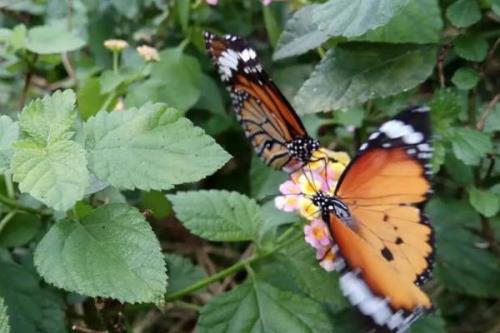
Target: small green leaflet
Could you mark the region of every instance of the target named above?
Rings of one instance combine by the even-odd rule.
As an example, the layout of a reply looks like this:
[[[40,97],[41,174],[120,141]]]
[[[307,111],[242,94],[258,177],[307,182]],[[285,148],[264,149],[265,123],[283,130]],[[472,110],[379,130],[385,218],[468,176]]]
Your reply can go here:
[[[215,297],[209,304],[202,308],[197,325],[196,331],[200,333],[217,333],[250,332],[257,333],[277,333],[281,332],[294,333],[307,333],[312,332],[319,333],[334,332],[327,315],[320,304],[304,296],[281,290],[255,278],[228,292]]]
[[[19,133],[19,124],[11,119],[10,117],[3,115],[0,118],[0,174],[2,174],[9,170],[10,166],[10,161],[13,153],[12,144],[18,139]]]
[[[9,333],[10,331],[9,318],[7,312],[7,308],[5,304],[3,299],[0,296],[0,333]]]
[[[78,36],[73,32],[67,29],[66,26],[62,24],[56,25],[47,25],[35,27],[29,30],[25,46],[29,50],[35,53],[42,54],[48,54],[66,52],[77,50],[85,45],[85,41]]]
[[[475,165],[479,164],[481,158],[493,148],[491,140],[487,134],[470,129],[464,128],[454,128],[451,139],[453,151],[458,158],[468,165]]]
[[[354,43],[340,45],[329,51],[320,63],[316,67],[310,78],[301,87],[295,99],[295,106],[303,113],[311,113],[341,108],[360,104],[372,98],[390,96],[412,88],[426,79],[432,72],[435,61],[436,48],[427,46],[408,46]]]
[[[447,18],[451,21],[454,26],[461,28],[467,27],[477,22],[481,19],[481,10],[476,0],[456,0],[447,8],[446,13]]]
[[[490,191],[482,190],[474,187],[468,188],[469,200],[470,204],[480,213],[486,217],[492,217],[496,215],[500,209],[500,198],[494,193]]]
[[[462,67],[457,70],[454,74],[451,80],[455,85],[458,88],[462,90],[469,90],[475,87],[479,81],[479,75],[474,69],[470,68]]]
[[[372,30],[387,23],[398,11],[408,3],[408,0],[331,0],[317,7],[312,16],[312,19],[323,32],[330,36],[337,36],[352,37],[359,36],[370,30]]]
[[[14,147],[15,151],[11,165],[14,181],[19,182],[19,189],[23,192],[27,192],[37,199],[56,210],[64,211],[72,207],[76,201],[82,199],[88,184],[89,175],[86,167],[87,163],[84,149],[74,141],[65,140],[53,141],[45,146],[34,142],[30,140],[24,140],[16,143]]]
[[[210,190],[210,191],[179,192],[174,195],[169,195],[168,199],[173,203],[173,207],[176,215],[191,232],[203,238],[213,241],[239,241],[254,240],[258,239],[259,232],[263,222],[260,209],[255,201],[245,196],[235,192],[221,191]],[[197,209],[192,209],[194,204]]]
[[[161,104],[154,104],[148,103],[139,109],[133,108],[120,112],[101,112],[91,118],[84,124],[85,140],[85,146],[88,152],[89,168],[100,179],[108,182],[114,186],[125,189],[133,189],[138,188],[143,190],[158,189],[167,189],[177,184],[197,181],[214,172],[225,164],[230,156],[210,137],[204,133],[202,129],[195,127],[188,119],[181,117],[180,113],[174,109],[168,108]]]
[[[461,57],[467,60],[472,61],[478,62],[482,61],[486,58],[488,51],[488,43],[486,39],[478,34],[465,34],[467,35],[462,35],[456,38],[453,43],[454,45],[454,51]]]
[[[94,297],[98,296],[114,298],[122,302],[161,302],[167,286],[167,278],[164,260],[159,243],[150,226],[139,211],[125,204],[110,204],[99,208],[78,221],[66,219],[55,223],[37,246],[35,253],[35,265],[39,274],[48,282],[60,288],[81,294]]]

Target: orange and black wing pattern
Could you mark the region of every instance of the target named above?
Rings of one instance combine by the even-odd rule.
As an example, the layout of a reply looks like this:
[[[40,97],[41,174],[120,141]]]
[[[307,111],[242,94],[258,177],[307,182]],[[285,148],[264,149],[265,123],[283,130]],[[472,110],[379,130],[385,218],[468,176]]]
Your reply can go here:
[[[336,195],[348,209],[350,214],[348,221],[330,213],[329,223],[334,240],[338,244],[339,258],[345,261],[345,269],[340,282],[343,292],[362,313],[368,316],[378,325],[395,332],[402,332],[423,312],[430,309],[432,305],[428,296],[418,288],[431,276],[434,251],[433,229],[419,207],[426,201],[431,190],[430,176],[430,159],[432,155],[430,140],[429,109],[425,107],[412,107],[386,122],[370,136],[343,174],[337,186]]]
[[[220,37],[205,31],[204,35],[206,48],[223,82],[229,91],[237,118],[258,155],[267,164],[276,169],[287,171],[293,171],[309,160],[313,151],[319,149],[319,144],[316,140],[309,137],[301,121],[292,107],[269,77],[264,71],[255,51],[249,46],[247,42],[238,36],[228,35]]]

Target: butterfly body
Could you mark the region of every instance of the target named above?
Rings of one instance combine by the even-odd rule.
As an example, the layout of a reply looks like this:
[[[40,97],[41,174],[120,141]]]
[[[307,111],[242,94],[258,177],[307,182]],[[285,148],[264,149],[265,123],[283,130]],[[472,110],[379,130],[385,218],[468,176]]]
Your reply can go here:
[[[289,172],[295,171],[311,160],[312,153],[319,148],[319,142],[308,135],[304,126],[293,108],[264,70],[254,49],[244,40],[238,36],[228,35],[221,37],[205,31],[205,45],[210,57],[230,95],[235,113],[239,122],[259,157],[267,164],[274,168]]]
[[[334,253],[334,267],[341,273],[339,285],[344,294],[360,312],[371,319],[376,325],[392,332],[403,332],[423,313],[433,308],[431,300],[419,287],[430,277],[433,263],[433,232],[428,220],[421,211],[420,205],[426,201],[431,189],[429,177],[431,150],[428,109],[423,107],[412,107],[381,125],[360,148],[358,153],[340,177],[333,195],[318,191],[311,200],[320,210],[323,221],[328,225],[335,245],[332,249]]]

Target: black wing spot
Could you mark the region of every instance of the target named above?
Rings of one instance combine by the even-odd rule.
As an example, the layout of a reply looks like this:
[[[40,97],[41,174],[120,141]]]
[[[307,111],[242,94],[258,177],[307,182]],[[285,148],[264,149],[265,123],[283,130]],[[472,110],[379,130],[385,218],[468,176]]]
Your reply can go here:
[[[403,239],[401,237],[397,237],[395,241],[395,244],[399,245],[404,243]]]
[[[388,222],[389,218],[389,215],[388,214],[384,214],[383,219],[384,222]]]
[[[386,259],[389,261],[391,261],[395,258],[394,257],[391,251],[386,247],[384,247],[381,251],[381,253],[384,257]]]

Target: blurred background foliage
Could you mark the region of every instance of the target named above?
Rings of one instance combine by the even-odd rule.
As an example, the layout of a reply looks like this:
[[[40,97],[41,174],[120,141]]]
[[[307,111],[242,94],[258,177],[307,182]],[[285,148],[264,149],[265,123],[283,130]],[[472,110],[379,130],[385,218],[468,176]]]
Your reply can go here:
[[[266,69],[299,112],[310,134],[319,138],[324,146],[353,153],[375,127],[408,104],[427,104],[432,108],[435,154],[433,162],[435,193],[426,209],[436,230],[437,257],[434,278],[426,287],[435,302],[437,311],[414,326],[413,332],[500,332],[500,181],[500,56],[500,4],[499,0],[313,1],[304,0],[274,1],[267,6],[256,0],[220,0],[213,6],[202,0],[1,0],[0,7],[0,112],[14,119],[27,102],[60,89],[73,88],[82,122],[101,112],[141,107],[148,102],[160,102],[174,107],[213,137],[233,158],[218,172],[199,182],[176,186],[176,190],[214,189],[236,191],[256,200],[245,203],[252,216],[236,215],[242,221],[261,219],[260,231],[235,239],[207,235],[192,202],[201,210],[216,207],[216,200],[252,200],[246,197],[217,198],[205,193],[165,195],[165,191],[117,190],[111,187],[79,202],[72,208],[75,216],[84,217],[98,200],[129,203],[146,213],[165,254],[169,275],[166,305],[122,304],[108,299],[87,297],[51,287],[42,280],[33,265],[33,251],[50,226],[62,216],[44,217],[37,214],[19,214],[0,226],[0,322],[0,332],[8,312],[11,332],[63,332],[88,328],[101,332],[191,332],[196,325],[198,332],[250,332],[243,323],[257,323],[264,332],[282,332],[286,323],[294,323],[290,332],[360,332],[359,319],[338,291],[335,274],[327,274],[316,264],[312,250],[301,240],[301,230],[293,229],[291,241],[245,270],[249,252],[270,250],[282,235],[282,229],[299,218],[278,212],[266,197],[278,194],[278,186],[285,176],[266,168],[256,159],[232,113],[228,97],[205,53],[202,31],[237,34],[247,38],[256,49]],[[175,293],[227,268],[234,267],[221,281],[215,278],[202,289],[176,297]],[[113,53],[103,45],[107,39],[123,39],[130,45],[117,54],[120,68],[113,69]],[[159,61],[145,62],[135,48],[146,44],[159,50]],[[25,206],[40,209],[42,203],[23,193],[16,199]],[[0,122],[1,138],[6,140],[10,123]],[[5,173],[8,168],[0,149],[0,172]],[[8,180],[0,186],[4,196],[11,192]],[[252,240],[254,244],[227,241]],[[3,218],[10,212],[2,205]],[[378,13],[370,6],[379,2]],[[295,324],[300,317],[306,324]]]

